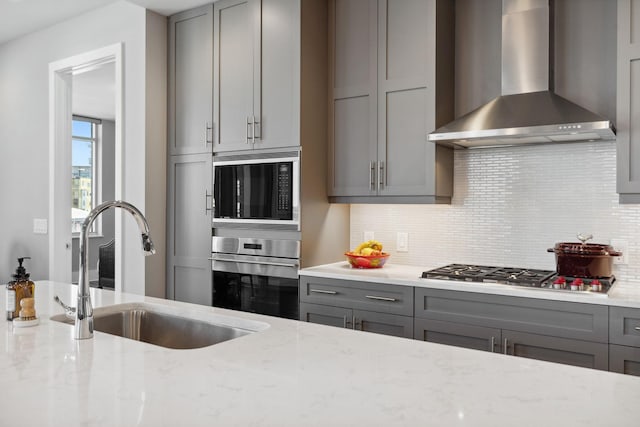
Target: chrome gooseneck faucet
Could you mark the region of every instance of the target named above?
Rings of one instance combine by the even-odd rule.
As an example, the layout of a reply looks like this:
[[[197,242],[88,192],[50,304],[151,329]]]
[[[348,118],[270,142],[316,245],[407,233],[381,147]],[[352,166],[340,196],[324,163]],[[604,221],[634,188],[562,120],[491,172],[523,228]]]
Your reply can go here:
[[[143,251],[146,256],[151,255],[155,253],[154,245],[149,235],[149,227],[145,217],[137,208],[128,202],[120,201],[109,201],[99,205],[92,210],[85,219],[82,225],[79,244],[79,251],[80,255],[79,266],[79,280],[77,301],[77,305],[75,311],[75,316],[74,339],[87,339],[93,337],[93,310],[90,298],[89,274],[88,259],[88,235],[92,225],[96,218],[103,212],[110,208],[115,207],[121,208],[130,213],[136,221],[141,233]],[[64,304],[58,301],[67,309]]]

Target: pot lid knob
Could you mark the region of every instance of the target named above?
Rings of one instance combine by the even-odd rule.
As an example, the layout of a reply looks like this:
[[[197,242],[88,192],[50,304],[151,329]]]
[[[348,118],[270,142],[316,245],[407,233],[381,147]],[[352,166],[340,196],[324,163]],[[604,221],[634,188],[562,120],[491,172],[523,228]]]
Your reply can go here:
[[[594,235],[590,234],[585,234],[579,233],[577,236],[577,238],[581,241],[583,245],[585,245],[587,241],[592,239]]]

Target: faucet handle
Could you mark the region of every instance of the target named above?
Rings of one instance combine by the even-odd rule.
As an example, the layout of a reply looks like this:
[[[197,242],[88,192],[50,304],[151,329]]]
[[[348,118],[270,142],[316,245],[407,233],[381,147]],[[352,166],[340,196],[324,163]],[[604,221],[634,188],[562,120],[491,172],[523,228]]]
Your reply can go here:
[[[71,319],[75,319],[76,308],[70,306],[66,304],[56,295],[54,295],[54,301],[61,305],[65,311],[65,315],[69,318]]]

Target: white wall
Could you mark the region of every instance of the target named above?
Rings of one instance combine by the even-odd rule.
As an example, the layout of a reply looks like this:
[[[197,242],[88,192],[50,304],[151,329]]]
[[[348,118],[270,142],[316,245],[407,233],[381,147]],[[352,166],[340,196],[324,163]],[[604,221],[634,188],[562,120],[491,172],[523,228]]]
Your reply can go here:
[[[454,196],[451,205],[352,205],[350,239],[352,248],[363,239],[363,232],[371,230],[392,254],[391,262],[419,265],[427,269],[455,262],[555,269],[554,255],[545,251],[559,241],[577,241],[576,233],[592,233],[596,243],[609,243],[612,238],[628,240],[628,265],[613,267],[618,279],[640,282],[640,205],[619,205],[616,190],[616,156],[615,141],[477,150],[455,151]],[[557,0],[556,5],[556,92],[615,121],[616,55],[616,9],[606,0]],[[500,0],[483,1],[481,6],[473,0],[457,0],[456,58],[456,114],[461,115],[498,95],[500,64],[498,57]],[[396,232],[409,232],[409,253],[397,253]]]
[[[124,84],[124,160],[123,198],[137,206],[144,214],[147,181],[153,178],[145,175],[146,160],[146,110],[145,85],[146,77],[147,11],[139,6],[120,1],[10,42],[0,45],[0,194],[6,205],[0,212],[0,281],[7,280],[14,267],[13,258],[24,255],[33,257],[29,265],[33,279],[46,279],[48,272],[48,235],[33,235],[32,230],[32,218],[48,218],[48,191],[48,63],[116,43],[123,42]],[[126,237],[123,256],[124,288],[129,291],[144,293],[145,270],[137,228],[131,218],[123,218]],[[155,182],[164,191],[164,178],[160,178],[161,185]]]

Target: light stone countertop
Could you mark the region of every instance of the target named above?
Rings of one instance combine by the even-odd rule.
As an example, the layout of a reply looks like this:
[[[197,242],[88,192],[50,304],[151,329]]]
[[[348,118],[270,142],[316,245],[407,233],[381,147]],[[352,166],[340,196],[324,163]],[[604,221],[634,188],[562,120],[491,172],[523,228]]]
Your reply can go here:
[[[191,350],[173,350],[97,332],[92,340],[73,340],[71,326],[49,320],[50,315],[63,312],[52,300],[55,293],[67,302],[75,300],[76,286],[49,282],[37,282],[35,297],[40,325],[20,330],[7,321],[0,331],[0,382],[4,394],[0,402],[0,424],[4,426],[422,426],[632,426],[637,427],[640,419],[640,378],[618,374],[369,333],[102,290],[91,289],[94,306],[103,307],[116,303],[143,302],[160,305],[186,317],[217,318],[223,323],[264,322],[270,327],[259,332],[206,348]],[[0,292],[0,304],[4,307],[5,293]]]
[[[421,279],[421,273],[429,269],[422,267],[387,263],[384,267],[376,269],[363,269],[353,268],[345,261],[302,269],[299,274],[303,276],[363,281],[377,283],[462,291],[500,295],[596,304],[626,307],[640,308],[640,284],[626,283],[617,280],[607,294],[594,294],[586,292],[565,291],[531,288],[498,284],[455,281],[431,279]]]

